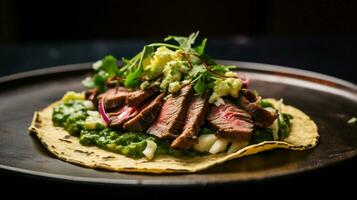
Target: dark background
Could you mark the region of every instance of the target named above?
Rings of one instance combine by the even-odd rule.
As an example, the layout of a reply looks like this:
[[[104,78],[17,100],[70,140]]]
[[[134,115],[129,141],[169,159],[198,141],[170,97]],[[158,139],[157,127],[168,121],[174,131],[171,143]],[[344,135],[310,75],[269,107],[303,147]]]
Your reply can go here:
[[[114,1],[23,1],[0,0],[0,76],[52,66],[95,61],[108,54],[112,54],[118,57],[131,57],[147,43],[160,40],[168,34],[185,35],[197,30],[201,30],[201,37],[208,37],[208,53],[214,58],[267,63],[310,70],[338,77],[356,83],[357,60],[357,1],[319,0],[312,1],[262,0],[247,0],[225,1],[221,0],[203,1],[174,0],[140,1],[136,0]],[[356,178],[356,158],[319,171],[267,182],[261,181],[243,186],[233,185],[195,189],[190,187],[179,191],[174,189],[168,190],[153,189],[139,192],[134,188],[111,188],[108,193],[107,187],[87,186],[79,186],[74,183],[65,184],[19,176],[15,174],[0,173],[2,183],[6,183],[2,191],[12,194],[11,189],[18,188],[31,194],[41,191],[56,195],[67,196],[66,192],[89,196],[95,194],[99,196],[109,194],[129,194],[144,197],[148,196],[173,198],[190,195],[186,192],[194,193],[196,198],[209,194],[223,195],[233,191],[234,195],[244,194],[249,196],[268,195],[295,190],[294,195],[304,195],[304,190],[316,195],[326,192],[341,192],[340,195],[353,193],[353,184],[347,184]],[[340,191],[335,187],[344,187]],[[33,190],[31,186],[38,188]]]
[[[248,0],[226,1],[222,0],[202,1],[175,0],[137,1],[75,1],[67,2],[59,0],[39,2],[33,1],[1,0],[0,41],[4,43],[18,43],[79,40],[132,38],[161,38],[168,34],[187,34],[199,29],[206,37],[222,37],[242,35],[259,36],[356,36],[357,32],[356,19],[356,1],[336,1],[326,0],[304,1],[264,0]]]
[[[197,30],[201,30],[201,37],[209,37],[208,52],[213,58],[258,62],[294,67],[315,71],[335,76],[349,81],[356,82],[354,74],[356,68],[357,24],[357,1],[317,0],[313,1],[255,0],[241,0],[231,1],[215,0],[207,1],[167,0],[145,1],[138,0],[114,1],[105,0],[101,1],[38,1],[0,0],[0,76],[45,67],[98,60],[106,54],[112,54],[119,57],[131,57],[145,44],[154,41],[160,41],[168,34],[186,35]]]

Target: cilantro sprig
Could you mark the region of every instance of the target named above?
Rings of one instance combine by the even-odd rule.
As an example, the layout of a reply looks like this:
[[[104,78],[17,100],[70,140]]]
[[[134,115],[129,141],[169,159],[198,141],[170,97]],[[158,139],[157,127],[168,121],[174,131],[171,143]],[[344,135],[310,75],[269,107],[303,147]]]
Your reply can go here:
[[[108,55],[101,60],[93,64],[93,69],[95,73],[92,77],[88,77],[82,81],[82,83],[85,87],[92,88],[96,88],[101,92],[105,91],[105,83],[108,79],[116,77],[119,73],[119,69],[117,64],[117,60],[114,56]]]
[[[115,79],[120,84],[130,88],[138,88],[142,82],[146,72],[143,65],[144,59],[152,57],[157,47],[165,47],[172,50],[180,50],[182,51],[190,66],[190,71],[186,74],[185,79],[190,81],[192,83],[197,94],[201,94],[208,90],[213,88],[214,82],[215,80],[228,78],[224,74],[230,70],[230,66],[219,65],[207,56],[205,51],[207,43],[207,38],[204,38],[197,46],[195,44],[199,34],[198,31],[191,34],[187,37],[171,35],[164,39],[165,42],[172,41],[176,42],[178,44],[164,43],[154,43],[146,45],[139,53],[130,59],[122,58],[122,66],[119,66],[116,58],[110,55],[97,62],[93,65],[94,75],[82,81],[83,85],[89,88],[97,88],[100,92],[104,92],[106,89],[105,85],[107,81]]]

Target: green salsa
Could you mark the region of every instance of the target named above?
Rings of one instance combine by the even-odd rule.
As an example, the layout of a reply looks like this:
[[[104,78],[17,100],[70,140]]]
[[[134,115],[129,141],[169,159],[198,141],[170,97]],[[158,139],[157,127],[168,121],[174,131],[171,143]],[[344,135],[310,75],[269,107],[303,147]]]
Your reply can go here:
[[[98,112],[93,110],[94,106],[87,101],[82,99],[67,99],[53,109],[52,119],[55,126],[61,126],[73,136],[78,136],[79,140],[82,145],[94,145],[107,150],[111,151],[133,158],[141,158],[145,156],[143,152],[145,149],[149,140],[155,143],[157,147],[154,155],[166,154],[178,157],[187,156],[196,156],[208,154],[206,152],[200,152],[193,149],[186,150],[180,149],[181,150],[170,148],[170,141],[159,139],[157,137],[144,133],[125,132],[118,130],[113,130],[106,127]],[[282,140],[287,137],[290,130],[292,116],[287,114],[282,113],[278,120],[278,140]],[[259,143],[265,141],[273,141],[273,128],[263,128],[255,127],[252,136],[252,143]],[[207,134],[214,134],[212,130],[205,127],[201,130],[200,135]],[[262,101],[267,106],[273,106],[266,103]]]
[[[144,157],[143,151],[146,147],[146,141],[154,139],[145,134],[135,133],[124,133],[120,134],[117,132],[106,128],[99,131],[92,131],[82,130],[80,134],[80,143],[84,145],[95,145],[108,150],[130,157],[135,158],[139,158]]]
[[[169,140],[160,140],[156,137],[143,133],[122,132],[117,130],[110,129],[99,123],[92,125],[88,123],[93,123],[93,111],[85,105],[85,100],[73,99],[62,103],[53,109],[52,119],[55,126],[61,126],[72,135],[79,137],[79,140],[82,145],[94,145],[102,148],[111,151],[133,158],[139,158],[144,157],[143,151],[146,147],[148,139],[154,142],[158,145],[154,155],[165,154],[178,157],[185,156],[194,156],[206,154],[193,150],[179,150],[171,148]]]
[[[52,118],[54,125],[62,127],[72,135],[79,135],[79,134],[83,128],[84,122],[88,115],[86,106],[84,105],[82,100],[69,100],[69,101],[62,103],[58,106],[54,108],[52,116]]]

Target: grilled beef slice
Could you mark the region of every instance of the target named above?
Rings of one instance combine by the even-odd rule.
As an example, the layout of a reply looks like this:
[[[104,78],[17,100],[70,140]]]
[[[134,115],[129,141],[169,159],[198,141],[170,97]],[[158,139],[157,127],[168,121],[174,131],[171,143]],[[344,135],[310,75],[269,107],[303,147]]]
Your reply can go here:
[[[255,102],[259,99],[254,92],[251,91],[247,89],[242,89],[241,91],[241,95],[247,99],[250,101],[248,102]]]
[[[277,112],[273,113],[267,110],[262,107],[257,103],[250,103],[247,108],[247,110],[254,120],[254,124],[260,127],[264,127],[265,128],[271,125],[277,119],[279,115]]]
[[[167,138],[172,139],[176,138],[179,134],[184,124],[184,118],[186,114],[188,102],[192,92],[192,85],[190,84],[185,86],[176,94],[170,97],[164,102],[161,110],[158,116],[155,120],[153,124],[148,128],[147,132],[152,135],[154,135],[160,138]]]
[[[99,93],[98,89],[91,89],[86,91],[85,92],[85,99],[89,100],[96,104],[97,104],[97,97]]]
[[[200,127],[204,122],[205,116],[208,110],[209,104],[207,100],[207,95],[205,94],[206,95],[197,96],[193,97],[193,98],[189,103],[188,109],[185,118],[185,124],[180,135],[171,143],[171,147],[175,148],[184,149],[188,149],[190,148],[196,143],[197,139],[198,132]]]
[[[243,89],[241,92],[241,97],[240,95],[239,102],[240,106],[246,110],[252,117],[255,125],[266,128],[267,127],[271,125],[274,121],[274,120],[278,118],[278,113],[273,113],[265,109],[258,104],[260,97],[258,97],[253,93],[247,89]]]
[[[229,102],[227,102],[219,106],[212,106],[209,114],[208,115],[207,119],[210,125],[217,130],[217,135],[221,137],[228,138],[236,139],[249,140],[251,136],[251,133],[253,129],[253,122],[251,116],[244,110],[233,104]]]
[[[146,130],[147,127],[154,121],[160,110],[162,105],[163,101],[164,94],[161,94],[156,97],[150,102],[146,103],[140,110],[138,114],[134,117],[125,122],[123,126],[124,128],[125,129],[130,131],[139,132]]]
[[[126,104],[132,106],[138,106],[140,105],[146,100],[150,97],[157,92],[158,92],[158,88],[156,87],[152,87],[145,90],[136,90],[132,92],[127,96],[126,100]]]
[[[111,121],[110,126],[113,127],[121,127],[121,125],[131,118],[137,115],[138,113],[138,108],[126,105],[124,106],[119,108],[114,112],[108,114]]]
[[[100,97],[97,98],[104,98],[105,96],[105,108],[107,109],[111,109],[123,106],[124,105],[136,106],[140,106],[143,102],[159,90],[158,89],[157,87],[153,87],[146,90],[132,90],[122,87],[117,87],[108,90],[104,93],[98,96]]]
[[[131,91],[129,89],[122,87],[116,87],[118,88],[113,88],[108,90],[104,93],[98,96],[98,99],[105,98],[104,101],[106,110],[107,109],[112,109],[118,107],[120,107],[124,105],[127,97]]]

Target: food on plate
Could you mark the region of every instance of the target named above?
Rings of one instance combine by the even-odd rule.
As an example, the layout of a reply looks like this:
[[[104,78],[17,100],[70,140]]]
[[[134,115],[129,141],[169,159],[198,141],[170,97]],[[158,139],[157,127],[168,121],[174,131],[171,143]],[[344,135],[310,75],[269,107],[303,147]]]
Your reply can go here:
[[[249,88],[249,79],[243,78],[236,66],[226,66],[218,64],[205,54],[206,38],[199,45],[195,45],[198,32],[187,37],[177,36],[169,36],[164,41],[177,41],[177,45],[170,43],[155,43],[144,46],[142,51],[130,59],[123,58],[121,63],[114,56],[107,56],[93,64],[93,75],[84,79],[82,83],[89,89],[82,92],[69,91],[59,100],[40,111],[36,111],[29,131],[34,132],[48,150],[62,160],[84,166],[119,171],[145,172],[152,173],[175,172],[183,173],[199,171],[235,158],[277,148],[300,150],[312,148],[317,145],[319,137],[316,124],[303,112],[292,106],[285,105],[282,100],[263,98],[256,90]]]

